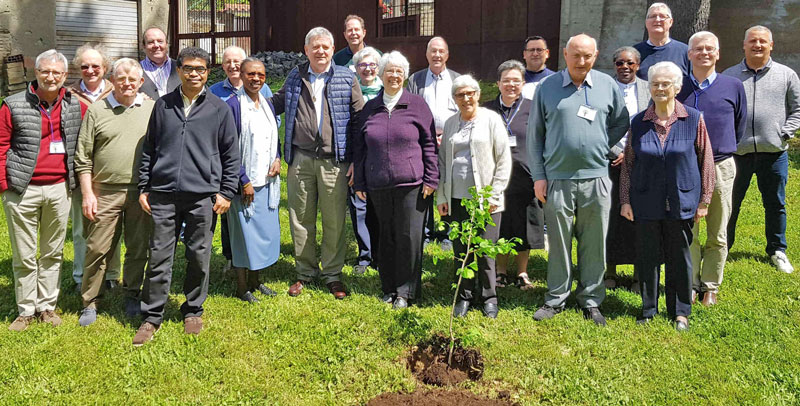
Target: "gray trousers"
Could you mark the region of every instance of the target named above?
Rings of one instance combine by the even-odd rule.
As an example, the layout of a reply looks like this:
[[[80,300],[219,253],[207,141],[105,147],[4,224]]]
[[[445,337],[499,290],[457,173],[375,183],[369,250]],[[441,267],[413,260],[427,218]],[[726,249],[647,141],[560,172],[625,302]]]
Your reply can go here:
[[[603,282],[605,267],[605,239],[608,227],[612,183],[608,177],[597,178],[574,180],[548,180],[546,202],[544,208],[549,244],[549,252],[547,278],[548,291],[545,296],[545,304],[554,307],[562,307],[570,293],[574,274],[571,258],[573,235],[577,241],[577,268],[580,274],[577,278],[578,286],[575,293],[578,304],[583,308],[598,307],[605,298],[605,288]]]
[[[209,264],[211,252],[213,232],[211,228],[213,212],[213,197],[181,193],[162,193],[152,192],[149,196],[153,225],[153,232],[150,238],[150,261],[147,268],[141,296],[141,309],[144,320],[157,326],[162,323],[164,311],[169,295],[176,242],[183,223],[186,265],[186,273],[183,290],[186,300],[179,309],[184,317],[201,316],[203,312],[203,304],[207,296],[209,279]]]

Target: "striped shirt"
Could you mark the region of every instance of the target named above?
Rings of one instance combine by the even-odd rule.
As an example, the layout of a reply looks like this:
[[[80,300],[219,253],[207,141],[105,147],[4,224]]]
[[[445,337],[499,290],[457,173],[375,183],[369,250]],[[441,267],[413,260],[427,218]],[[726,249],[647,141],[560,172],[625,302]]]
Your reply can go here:
[[[169,58],[160,66],[157,65],[148,58],[147,57],[141,61],[141,65],[144,71],[156,86],[158,91],[159,96],[162,96],[168,92],[167,85],[171,70],[171,61]]]

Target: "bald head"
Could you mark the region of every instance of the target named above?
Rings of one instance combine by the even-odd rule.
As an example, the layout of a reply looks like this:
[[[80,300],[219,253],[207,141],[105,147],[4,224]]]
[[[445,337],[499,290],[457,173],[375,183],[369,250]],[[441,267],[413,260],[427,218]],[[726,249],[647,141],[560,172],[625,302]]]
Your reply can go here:
[[[595,53],[597,50],[597,44],[596,39],[586,34],[582,33],[569,38],[566,44],[565,48],[569,49],[571,47],[590,47]]]

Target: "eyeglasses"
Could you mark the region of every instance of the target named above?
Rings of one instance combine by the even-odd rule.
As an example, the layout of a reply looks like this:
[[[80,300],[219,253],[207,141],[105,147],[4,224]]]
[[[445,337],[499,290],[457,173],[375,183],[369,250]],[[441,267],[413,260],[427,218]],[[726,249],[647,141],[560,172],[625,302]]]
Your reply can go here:
[[[653,14],[655,15],[650,15],[646,17],[647,19],[656,20],[666,20],[671,19],[671,17],[666,15],[660,14]]]
[[[191,66],[183,65],[185,66],[181,66],[181,69],[184,74],[191,74],[193,70],[194,71],[201,75],[206,73],[208,71],[207,67],[201,66]]]
[[[56,79],[58,79],[64,75],[65,75],[65,72],[56,71],[48,70],[38,70],[37,68],[37,72],[45,78],[51,75]]]
[[[615,65],[618,67],[620,67],[624,65],[631,66],[635,65],[638,63],[634,61],[615,61]]]
[[[397,76],[401,77],[404,76],[404,71],[402,70],[385,70],[384,73],[385,76]]]
[[[461,92],[454,94],[454,99],[470,99],[476,96],[477,92],[473,90],[474,91],[467,91]]]
[[[542,53],[546,51],[548,49],[538,48],[528,48],[524,49],[524,51],[530,53]]]
[[[711,53],[716,52],[717,48],[713,46],[699,46],[697,47],[692,48],[693,53],[694,52],[699,53],[707,52],[705,53]]]
[[[674,86],[674,83],[670,82],[651,82],[650,81],[649,86],[654,89],[668,89]]]
[[[500,81],[502,85],[518,86],[522,84],[523,82],[519,80],[508,79],[504,79]]]
[[[249,78],[257,78],[262,79],[262,80],[266,78],[266,76],[264,73],[256,72],[248,72],[244,74],[246,75],[245,76]]]
[[[80,68],[83,71],[89,71],[90,69],[95,71],[99,71],[101,68],[101,66],[97,65],[90,65],[86,64],[88,65],[81,65]]]
[[[375,63],[363,63],[363,62],[356,65],[359,69],[365,70],[367,69],[374,70],[376,69],[378,65]]]

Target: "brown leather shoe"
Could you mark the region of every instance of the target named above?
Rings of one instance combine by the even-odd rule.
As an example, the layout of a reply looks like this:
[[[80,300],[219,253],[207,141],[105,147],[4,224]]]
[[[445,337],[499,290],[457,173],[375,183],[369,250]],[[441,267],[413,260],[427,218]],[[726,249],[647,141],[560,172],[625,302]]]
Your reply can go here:
[[[134,347],[139,347],[143,345],[147,342],[153,339],[154,334],[157,332],[160,327],[153,324],[149,322],[143,322],[137,331],[133,339],[132,343]]]
[[[31,324],[36,320],[35,316],[18,316],[10,325],[8,330],[19,332],[24,331]]]
[[[41,312],[39,316],[40,321],[44,323],[50,324],[55,327],[59,326],[62,322],[62,319],[52,310],[46,310]]]
[[[203,327],[203,323],[201,317],[193,316],[184,318],[184,334],[191,334],[196,335],[200,333]]]
[[[289,296],[295,297],[301,294],[303,290],[304,286],[306,282],[298,280],[297,282],[290,286],[288,292]]]
[[[339,281],[336,281],[326,284],[329,289],[330,293],[332,293],[336,299],[343,299],[348,295],[345,291],[345,287],[343,283]]]
[[[713,292],[705,292],[703,297],[702,304],[703,305],[708,307],[717,304],[717,294]]]

